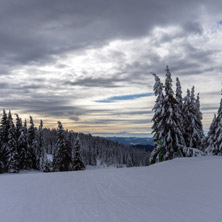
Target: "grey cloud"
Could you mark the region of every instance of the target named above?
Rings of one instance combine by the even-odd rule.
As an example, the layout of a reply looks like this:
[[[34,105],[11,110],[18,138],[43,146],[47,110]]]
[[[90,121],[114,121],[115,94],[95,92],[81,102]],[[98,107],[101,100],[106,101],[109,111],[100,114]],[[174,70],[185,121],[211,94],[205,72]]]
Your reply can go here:
[[[3,0],[0,4],[0,63],[17,65],[31,62],[40,63],[53,62],[55,58],[54,55],[59,55],[67,51],[104,44],[111,39],[122,38],[130,38],[144,35],[156,25],[179,24],[185,24],[185,30],[193,32],[201,32],[196,24],[192,22],[194,16],[202,1],[193,1],[189,0],[184,2],[173,0],[169,0],[165,2],[158,0],[140,0],[136,1],[132,0],[117,0],[109,1],[97,0],[93,1],[89,0],[75,1],[68,0],[64,2],[59,0],[28,0],[14,1]]]
[[[51,116],[59,118],[60,117],[65,117],[68,119],[77,121],[79,120],[79,116],[83,115],[86,111],[82,108],[68,105],[66,104],[70,101],[69,100],[64,98],[65,97],[48,96],[44,95],[36,95],[36,98],[26,99],[13,99],[1,100],[0,102],[0,106],[3,108],[13,110],[21,110],[22,112],[29,113],[34,113],[39,114],[43,116],[46,116],[51,117]]]
[[[114,76],[110,78],[104,78],[102,77],[98,78],[88,77],[76,80],[77,81],[65,81],[64,84],[66,85],[77,86],[94,87],[111,88],[120,87],[120,86],[116,84],[119,83],[123,81],[123,79],[121,79],[115,76]]]

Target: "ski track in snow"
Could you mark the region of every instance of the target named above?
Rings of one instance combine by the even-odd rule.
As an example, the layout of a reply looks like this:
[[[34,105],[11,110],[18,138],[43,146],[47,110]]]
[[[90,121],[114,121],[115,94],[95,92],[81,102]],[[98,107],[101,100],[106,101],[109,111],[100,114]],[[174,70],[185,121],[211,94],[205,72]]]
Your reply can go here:
[[[0,222],[144,222],[148,221],[155,222],[218,222],[222,220],[222,176],[221,172],[222,166],[222,157],[199,157],[197,158],[187,158],[177,159],[153,165],[148,167],[116,169],[102,169],[77,172],[46,173],[6,174],[0,175]]]

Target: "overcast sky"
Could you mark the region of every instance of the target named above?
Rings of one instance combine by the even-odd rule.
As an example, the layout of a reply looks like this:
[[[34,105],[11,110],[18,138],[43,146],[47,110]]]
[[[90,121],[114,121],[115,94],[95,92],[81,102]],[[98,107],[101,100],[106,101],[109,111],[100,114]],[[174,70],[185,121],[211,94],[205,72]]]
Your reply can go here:
[[[165,66],[169,65],[174,82],[176,77],[180,77],[183,93],[195,84],[196,92],[200,92],[201,107],[203,114],[204,131],[207,131],[210,123],[219,106],[222,75],[222,17],[221,12],[222,0],[201,1],[157,0],[114,0],[110,1],[100,0],[0,0],[0,108],[10,109],[14,113],[18,112],[24,119],[32,115],[36,124],[42,117],[45,127],[56,127],[57,121],[61,120],[65,128],[97,135],[138,136],[147,136],[151,131],[152,108],[155,100],[152,89],[155,80],[149,72],[156,72],[164,82]]]

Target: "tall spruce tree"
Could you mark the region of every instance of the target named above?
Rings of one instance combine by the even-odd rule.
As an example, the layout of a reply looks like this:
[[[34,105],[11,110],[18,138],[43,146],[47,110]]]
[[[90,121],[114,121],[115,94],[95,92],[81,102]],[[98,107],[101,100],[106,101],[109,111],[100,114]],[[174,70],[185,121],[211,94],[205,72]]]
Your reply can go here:
[[[214,117],[214,118],[210,126],[210,127],[207,138],[207,146],[205,150],[206,153],[216,155],[222,155],[222,98],[220,104],[218,111],[217,118],[215,114]]]
[[[43,122],[44,121],[40,120],[40,123],[38,131],[36,132],[36,136],[33,142],[33,144],[35,155],[35,163],[36,165],[35,167],[38,171],[40,168],[40,161],[43,151],[43,137],[42,133],[43,129]]]
[[[190,146],[190,142],[191,138],[192,130],[190,123],[191,119],[190,117],[191,117],[190,111],[191,107],[191,98],[190,91],[191,90],[187,89],[187,93],[185,97],[184,96],[183,113],[183,121],[184,133],[184,137],[186,144],[187,148],[188,147]]]
[[[184,126],[185,132],[184,137],[186,142],[186,146],[189,147],[201,149],[203,137],[204,137],[202,122],[202,114],[200,110],[199,93],[196,100],[195,95],[195,89],[193,86],[190,94],[190,90],[187,90],[187,95],[184,99],[183,114],[184,118]]]
[[[0,135],[2,144],[3,143],[7,143],[8,141],[8,131],[9,129],[8,118],[5,110],[3,110],[3,114],[1,120],[1,128]]]
[[[27,146],[28,151],[31,155],[31,166],[32,168],[36,169],[36,159],[35,150],[36,146],[35,141],[35,129],[33,119],[31,115],[30,117],[30,125],[28,129],[27,136],[28,148]]]
[[[11,118],[9,120],[10,129],[9,127],[8,145],[8,164],[7,168],[9,173],[15,173],[19,172],[19,157],[17,149],[16,139],[16,133],[14,125]]]
[[[217,118],[215,113],[214,116],[214,117],[211,124],[208,132],[207,138],[206,142],[207,141],[205,152],[210,153],[212,153],[215,141],[215,137],[217,125]]]
[[[2,173],[6,171],[7,163],[7,159],[8,151],[7,147],[8,137],[8,130],[9,130],[7,122],[8,120],[7,115],[5,111],[6,110],[3,110],[3,114],[1,119],[0,134],[0,173]]]
[[[18,140],[18,143],[20,151],[20,168],[23,169],[27,170],[32,168],[32,153],[30,148],[29,150],[28,143],[28,136],[27,123],[25,118],[24,125],[22,128],[20,136]]]
[[[183,149],[185,142],[183,136],[183,131],[180,120],[181,116],[180,115],[177,111],[177,107],[178,103],[175,97],[174,98],[174,93],[172,87],[172,81],[171,74],[167,65],[166,71],[165,90],[165,94],[162,105],[161,120],[159,123],[158,128],[159,132],[153,132],[159,134],[159,140],[161,140],[162,144],[162,151],[161,149],[162,160],[174,159],[172,158],[177,157],[185,156],[185,152],[184,154]],[[154,163],[158,161],[158,159],[154,157],[159,155],[152,153],[151,159],[151,163]],[[154,152],[156,151],[159,149],[155,149]]]
[[[58,121],[57,136],[56,134],[57,139],[56,143],[57,149],[54,154],[53,158],[53,162],[54,170],[57,171],[67,171],[71,170],[72,153],[69,148],[69,147],[66,146],[65,133],[64,129],[60,121]]]
[[[75,171],[81,170],[85,170],[85,166],[82,160],[80,152],[80,146],[79,135],[78,133],[75,143],[74,152],[73,165],[72,169]]]
[[[182,112],[183,103],[182,92],[181,84],[179,79],[177,76],[176,81],[176,98],[180,112]]]
[[[17,149],[18,155],[20,156],[21,149],[20,149],[21,147],[19,145],[19,141],[18,141],[22,131],[22,121],[18,114],[14,114],[16,115],[16,120],[15,133],[15,137]]]
[[[180,121],[181,131],[184,137],[185,134],[184,125],[184,115],[187,115],[183,113],[183,103],[182,90],[180,81],[178,77],[176,79],[176,96],[177,106],[176,104],[178,116],[180,116],[179,121]]]
[[[154,108],[153,106],[154,115],[152,119],[153,124],[152,129],[152,133],[154,134],[153,139],[153,140],[155,147],[151,154],[150,160],[152,164],[158,161],[159,161],[159,155],[158,140],[161,140],[162,136],[162,124],[164,111],[163,106],[164,95],[163,94],[163,85],[161,82],[159,77],[154,73],[153,72],[153,76],[155,77],[155,83],[153,88],[155,96],[157,97],[155,103]]]

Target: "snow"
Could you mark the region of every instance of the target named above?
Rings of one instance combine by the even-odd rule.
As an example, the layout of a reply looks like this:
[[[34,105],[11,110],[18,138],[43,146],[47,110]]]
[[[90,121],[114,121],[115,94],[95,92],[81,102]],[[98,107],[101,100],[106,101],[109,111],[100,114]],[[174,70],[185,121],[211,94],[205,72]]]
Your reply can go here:
[[[47,154],[47,160],[50,160],[48,161],[53,162],[53,155],[51,154]]]
[[[217,222],[221,221],[222,215],[222,178],[221,174],[222,164],[222,157],[217,157],[212,156],[208,157],[182,158],[155,164],[148,167],[113,169],[104,169],[69,172],[50,173],[4,174],[0,175],[0,221],[11,222],[103,222],[144,222],[148,221],[155,222]]]

